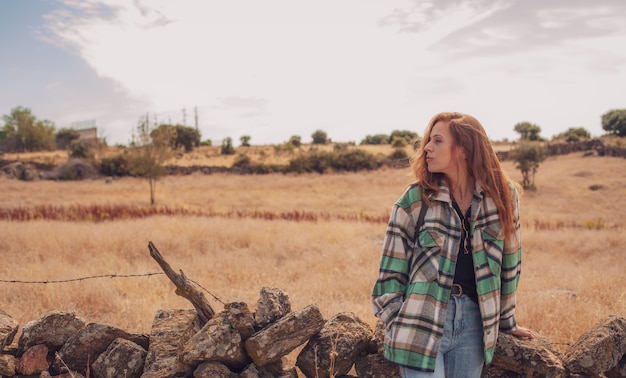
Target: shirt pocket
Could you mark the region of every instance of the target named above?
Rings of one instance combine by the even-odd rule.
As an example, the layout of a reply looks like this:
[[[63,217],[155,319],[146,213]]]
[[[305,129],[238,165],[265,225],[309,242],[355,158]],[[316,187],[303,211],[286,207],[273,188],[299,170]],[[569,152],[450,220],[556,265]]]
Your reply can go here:
[[[418,243],[416,243],[414,254],[410,262],[410,283],[428,282],[437,281],[439,274],[439,258],[441,254],[442,244],[442,239],[436,231],[424,230],[418,234]]]
[[[483,244],[487,256],[487,260],[491,271],[494,276],[499,277],[501,273],[501,268],[504,244],[501,236],[502,230],[499,225],[492,225],[494,226],[487,227],[481,230],[481,235],[483,240]]]

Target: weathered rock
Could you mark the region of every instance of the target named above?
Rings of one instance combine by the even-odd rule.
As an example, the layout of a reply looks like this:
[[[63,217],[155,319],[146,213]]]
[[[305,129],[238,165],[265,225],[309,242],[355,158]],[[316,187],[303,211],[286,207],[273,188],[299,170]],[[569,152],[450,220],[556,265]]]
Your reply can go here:
[[[0,354],[0,376],[4,376],[11,377],[16,374],[16,368],[17,360],[14,356],[5,354]]]
[[[144,365],[144,372],[141,378],[158,378],[184,376],[190,376],[193,372],[193,367],[186,365],[179,360],[178,355],[184,344],[200,329],[197,322],[197,314],[195,310],[191,309],[175,309],[173,310],[159,310],[156,314],[152,326],[150,338],[150,344]]]
[[[494,358],[491,365],[483,371],[483,377],[507,377],[514,373],[524,377],[549,377],[554,378],[567,377],[568,375],[557,353],[552,346],[545,338],[540,335],[536,335],[534,339],[518,338],[510,334],[500,333],[498,337]]]
[[[620,378],[626,377],[626,355],[624,355],[617,365],[609,371],[605,372],[605,376],[608,378]]]
[[[78,333],[85,325],[85,321],[72,312],[51,311],[39,319],[29,322],[23,326],[22,332],[18,344],[18,356],[31,346],[42,344],[46,346],[50,351],[58,351],[70,338]]]
[[[400,377],[398,365],[392,363],[384,358],[384,337],[385,325],[379,318],[375,325],[374,332],[366,350],[368,354],[367,355],[358,357],[355,363],[355,368],[357,376],[367,378]]]
[[[274,323],[258,332],[245,341],[245,349],[254,362],[258,366],[262,366],[278,360],[304,343],[312,336],[321,330],[324,324],[324,320],[316,304],[312,304],[301,310],[290,313]]]
[[[16,372],[26,375],[31,375],[38,374],[49,369],[51,363],[48,359],[48,348],[42,344],[38,344],[27,349],[20,358],[16,366]]]
[[[616,367],[626,352],[626,318],[616,316],[612,315],[597,324],[584,334],[571,346],[567,350],[563,358],[564,364],[571,373],[584,375],[597,376]]]
[[[219,362],[212,361],[202,363],[197,367],[193,373],[193,378],[237,378],[239,375],[233,372],[225,365]]]
[[[54,364],[56,371],[61,371],[60,367],[64,365],[71,370],[84,373],[88,365],[92,362],[102,353],[106,350],[113,340],[120,338],[126,339],[131,338],[131,334],[121,329],[107,325],[95,323],[90,323],[81,329],[66,342],[58,352],[58,356],[62,361],[62,363],[57,359]]]
[[[13,162],[2,167],[2,171],[10,178],[14,178],[26,181],[32,181],[39,180],[40,175],[37,169],[34,164],[30,163],[17,162]]]
[[[231,368],[242,368],[249,363],[249,359],[244,350],[242,335],[232,326],[228,311],[226,310],[217,314],[204,325],[201,330],[191,337],[184,346],[182,350],[181,357],[182,362],[188,365],[196,365],[201,362],[210,361],[220,362]]]
[[[133,342],[122,338],[118,338],[111,343],[105,352],[101,353],[93,364],[91,371],[95,378],[114,378],[118,377],[133,378],[138,378],[142,375],[144,363],[147,353],[145,349]]]
[[[65,372],[58,375],[56,375],[52,376],[49,371],[43,371],[39,376],[38,378],[84,378],[86,377],[77,372]]]
[[[265,287],[261,289],[255,314],[255,318],[257,325],[257,329],[261,329],[281,318],[291,312],[291,307],[290,300],[287,294],[279,289]]]
[[[18,330],[19,326],[18,322],[5,312],[0,309],[0,352],[5,348],[3,347],[10,345],[13,341],[14,337]]]
[[[225,305],[225,312],[227,313],[232,327],[239,332],[244,340],[251,336],[255,331],[255,319],[247,304],[243,302],[237,302],[235,303],[229,303]]]
[[[239,374],[239,378],[298,378],[297,372],[295,368],[284,370],[282,359],[278,361],[271,363],[261,367],[259,367],[254,364],[249,365]]]
[[[355,362],[355,369],[358,377],[363,378],[400,378],[400,374],[398,365],[386,360],[382,354],[370,354],[368,355],[357,358]]]
[[[352,313],[339,313],[326,322],[320,332],[312,337],[297,357],[296,365],[308,377],[314,377],[327,378],[331,376],[343,375],[348,373],[357,359],[366,349],[372,337],[372,331],[369,326]]]

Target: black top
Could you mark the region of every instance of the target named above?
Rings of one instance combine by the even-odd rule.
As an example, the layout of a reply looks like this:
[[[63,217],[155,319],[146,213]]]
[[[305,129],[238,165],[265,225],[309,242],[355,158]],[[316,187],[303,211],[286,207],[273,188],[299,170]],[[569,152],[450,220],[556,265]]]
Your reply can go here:
[[[470,206],[464,216],[456,201],[453,201],[453,206],[461,220],[462,230],[461,241],[458,254],[454,279],[454,283],[460,285],[467,296],[475,302],[478,302],[478,297],[476,287],[475,271],[474,271],[472,255],[473,251],[471,239],[470,226],[471,208]]]

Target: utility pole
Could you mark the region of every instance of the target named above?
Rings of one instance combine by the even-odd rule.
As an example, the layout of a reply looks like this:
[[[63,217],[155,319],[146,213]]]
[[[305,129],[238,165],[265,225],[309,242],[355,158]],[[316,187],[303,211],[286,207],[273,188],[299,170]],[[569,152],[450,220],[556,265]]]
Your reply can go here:
[[[197,107],[198,106],[194,107],[194,111],[195,115],[194,114],[195,122],[195,127],[197,132],[198,130],[198,112]]]

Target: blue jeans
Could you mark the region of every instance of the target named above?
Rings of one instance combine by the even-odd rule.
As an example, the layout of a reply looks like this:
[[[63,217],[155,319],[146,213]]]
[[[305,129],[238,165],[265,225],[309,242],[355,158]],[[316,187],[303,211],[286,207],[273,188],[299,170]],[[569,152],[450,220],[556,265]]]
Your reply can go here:
[[[400,366],[400,374],[404,378],[480,378],[484,362],[483,328],[478,304],[474,302],[468,297],[464,295],[457,298],[451,297],[448,306],[442,341],[437,357],[435,372],[424,372]]]

